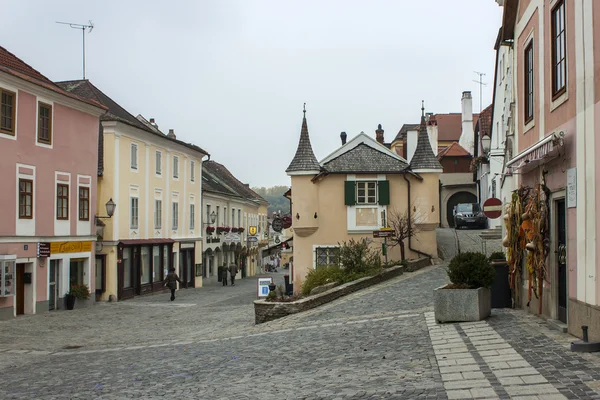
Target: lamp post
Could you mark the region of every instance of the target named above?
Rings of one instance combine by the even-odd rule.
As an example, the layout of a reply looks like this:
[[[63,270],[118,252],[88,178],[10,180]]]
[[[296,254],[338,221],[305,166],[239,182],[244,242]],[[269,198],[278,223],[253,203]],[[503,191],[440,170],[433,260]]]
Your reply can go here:
[[[481,144],[484,155],[486,155],[489,153],[491,145],[491,139],[489,135],[486,134],[482,136],[481,140]]]

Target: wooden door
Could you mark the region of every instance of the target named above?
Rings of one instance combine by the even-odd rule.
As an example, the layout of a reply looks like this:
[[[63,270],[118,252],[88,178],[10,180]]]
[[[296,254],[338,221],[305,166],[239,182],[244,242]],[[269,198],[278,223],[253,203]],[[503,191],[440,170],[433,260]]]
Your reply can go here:
[[[25,264],[17,264],[16,267],[16,315],[20,315],[24,314],[24,280]]]
[[[557,246],[556,251],[557,255],[558,283],[558,319],[564,323],[567,323],[567,269],[566,234],[566,218],[565,199],[556,202],[557,238],[556,242]]]

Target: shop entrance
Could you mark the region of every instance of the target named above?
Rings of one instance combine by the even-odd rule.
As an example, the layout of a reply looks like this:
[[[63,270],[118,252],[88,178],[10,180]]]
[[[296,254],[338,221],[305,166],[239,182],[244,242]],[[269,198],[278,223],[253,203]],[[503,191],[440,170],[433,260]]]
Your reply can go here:
[[[556,245],[558,280],[558,319],[564,323],[567,323],[567,290],[566,241],[566,218],[565,199],[556,201],[556,214],[557,238]]]
[[[58,309],[59,287],[58,288],[60,265],[60,260],[50,260],[49,267],[49,286],[48,290],[49,302],[49,311],[56,310]]]
[[[190,288],[195,286],[194,263],[194,249],[187,249],[183,250],[180,250],[179,259],[181,279],[184,283],[183,287]]]
[[[16,315],[24,315],[25,297],[25,287],[24,283],[25,273],[25,264],[16,264]]]

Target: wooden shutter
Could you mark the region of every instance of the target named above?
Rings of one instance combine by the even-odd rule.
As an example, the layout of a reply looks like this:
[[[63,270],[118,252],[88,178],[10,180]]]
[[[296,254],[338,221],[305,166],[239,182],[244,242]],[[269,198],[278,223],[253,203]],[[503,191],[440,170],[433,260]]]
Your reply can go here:
[[[378,181],[378,204],[381,205],[390,205],[389,181],[387,180],[383,181]]]
[[[356,182],[354,181],[345,181],[345,205],[350,206],[352,206],[356,204]]]

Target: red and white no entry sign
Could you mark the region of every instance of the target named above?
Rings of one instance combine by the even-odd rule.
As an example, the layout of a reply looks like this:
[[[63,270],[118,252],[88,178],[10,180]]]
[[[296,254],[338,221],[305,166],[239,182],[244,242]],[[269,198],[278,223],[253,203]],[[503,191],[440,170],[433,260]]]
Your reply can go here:
[[[486,216],[491,219],[495,219],[501,216],[502,210],[502,203],[500,199],[496,198],[490,198],[484,202],[483,207],[483,211]]]

